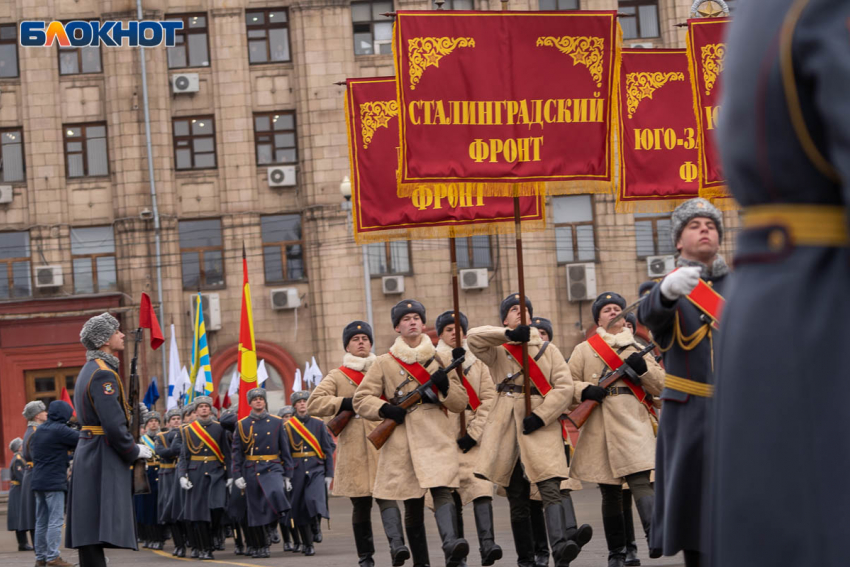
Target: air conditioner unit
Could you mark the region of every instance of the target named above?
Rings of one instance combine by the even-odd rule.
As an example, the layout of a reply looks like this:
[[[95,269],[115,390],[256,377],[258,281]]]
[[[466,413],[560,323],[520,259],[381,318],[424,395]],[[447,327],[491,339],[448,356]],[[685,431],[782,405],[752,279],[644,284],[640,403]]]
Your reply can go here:
[[[382,290],[385,295],[403,294],[405,289],[404,282],[404,276],[384,276],[382,279]]]
[[[488,270],[486,269],[468,269],[460,270],[459,275],[461,289],[468,290],[485,289],[489,286],[488,275]]]
[[[568,298],[570,302],[591,301],[595,299],[597,295],[596,274],[596,266],[592,263],[566,265],[568,292]]]
[[[63,284],[63,276],[62,267],[57,265],[52,265],[48,266],[39,266],[34,268],[34,275],[35,283],[37,288],[50,288],[61,287]]]
[[[650,278],[656,278],[665,276],[675,268],[675,258],[671,255],[666,255],[664,256],[651,256],[646,258],[647,266],[647,271]]]
[[[12,186],[8,185],[0,185],[0,204],[7,204],[13,202],[13,190]]]
[[[199,75],[196,73],[182,73],[180,74],[173,74],[171,77],[172,90],[173,94],[194,93],[199,91]]]
[[[293,165],[287,166],[269,167],[268,172],[268,183],[270,187],[295,186],[297,181],[296,174],[296,167]]]
[[[205,328],[208,331],[216,331],[221,329],[221,317],[220,298],[218,293],[212,293],[208,294],[201,294],[201,299]],[[192,318],[194,323],[195,306],[197,295],[193,294],[190,298],[190,311]]]
[[[270,290],[270,297],[271,309],[276,310],[293,309],[299,307],[301,304],[300,296],[296,288],[278,288]]]
[[[639,43],[633,43],[629,45],[628,45],[624,47],[631,48],[640,48],[651,49],[654,47],[652,42],[643,42]]]
[[[374,42],[374,54],[379,55],[377,54],[381,54],[381,48],[386,45],[386,46],[390,46],[391,44],[391,40],[380,40]]]

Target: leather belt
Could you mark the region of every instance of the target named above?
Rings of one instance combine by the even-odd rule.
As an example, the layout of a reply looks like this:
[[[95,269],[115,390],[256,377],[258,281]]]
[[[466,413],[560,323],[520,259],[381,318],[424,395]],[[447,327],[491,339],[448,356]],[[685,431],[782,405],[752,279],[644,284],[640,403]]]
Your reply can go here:
[[[609,396],[615,396],[623,394],[629,394],[634,395],[631,389],[627,387],[610,387],[605,389]]]
[[[11,485],[14,486],[19,486],[21,484],[20,481],[10,481]]]
[[[213,455],[209,456],[197,456],[193,455],[190,459],[192,461],[216,462],[216,463],[220,462],[218,458],[217,457]]]
[[[279,455],[249,455],[245,458],[250,461],[271,461],[280,460]]]
[[[176,464],[173,464],[161,463],[159,466],[160,469],[174,469],[176,466]]]
[[[295,458],[299,458],[318,457],[317,453],[312,451],[307,451],[309,452],[298,452],[292,453],[292,457]]]
[[[714,386],[710,384],[695,381],[675,376],[670,374],[666,374],[665,379],[665,387],[691,395],[709,398],[713,397]]]
[[[780,251],[788,245],[801,246],[850,247],[850,232],[847,227],[847,208],[837,205],[813,205],[812,204],[771,204],[746,207],[743,212],[743,229],[776,229],[768,234],[768,246],[775,251]]]
[[[96,436],[101,435],[105,435],[105,433],[102,426],[82,426],[80,431],[87,431]]]
[[[511,394],[524,394],[524,389],[523,385],[511,384],[507,384],[501,383],[496,386],[497,392],[502,393],[507,392]],[[531,395],[541,395],[538,389],[533,385],[530,390]]]

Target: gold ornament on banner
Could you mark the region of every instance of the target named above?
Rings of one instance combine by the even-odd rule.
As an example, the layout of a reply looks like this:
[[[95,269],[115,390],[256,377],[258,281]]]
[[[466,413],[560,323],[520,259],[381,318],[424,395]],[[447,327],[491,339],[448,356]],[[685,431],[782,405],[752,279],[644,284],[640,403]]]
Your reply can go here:
[[[425,69],[430,66],[439,67],[439,62],[443,57],[452,53],[456,48],[467,47],[475,47],[475,42],[473,38],[467,37],[454,38],[448,37],[424,37],[408,39],[408,52],[410,83],[411,90],[415,90],[416,86],[420,81]]]
[[[710,44],[706,45],[701,48],[701,55],[706,96],[710,95],[719,75],[724,71],[725,42],[717,44]]]
[[[669,81],[684,81],[684,72],[639,72],[637,73],[627,73],[626,78],[627,102],[628,118],[632,118],[641,100],[646,98],[651,99],[654,92],[663,86]]]
[[[721,17],[728,16],[730,11],[728,5],[724,0],[695,0],[690,11],[690,17],[694,18],[698,17],[702,18]]]
[[[574,65],[583,64],[589,69],[592,78],[596,83],[597,87],[601,88],[603,71],[604,38],[581,36],[571,36],[553,37],[539,37],[535,46],[550,46],[555,47],[563,53],[571,57]]]
[[[398,102],[394,101],[378,101],[363,103],[360,106],[361,122],[361,133],[363,141],[363,148],[367,149],[377,129],[381,127],[387,127],[390,120],[398,115],[399,111]]]

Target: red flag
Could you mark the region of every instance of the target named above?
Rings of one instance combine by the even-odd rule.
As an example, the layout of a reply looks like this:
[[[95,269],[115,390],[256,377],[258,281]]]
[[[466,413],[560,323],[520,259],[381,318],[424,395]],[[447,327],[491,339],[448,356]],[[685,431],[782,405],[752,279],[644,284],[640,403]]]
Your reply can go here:
[[[238,410],[238,418],[241,419],[249,414],[251,409],[247,399],[247,394],[249,390],[257,387],[257,359],[252,314],[251,298],[245,249],[243,243],[243,293],[240,325],[238,367],[240,378]]]
[[[231,401],[229,393],[224,395],[224,400],[222,406],[226,409],[230,407],[231,405]]]
[[[67,402],[71,407],[73,412],[72,416],[76,415],[72,401],[68,392],[66,388],[64,387],[63,387],[60,394],[60,400]]]
[[[150,329],[150,344],[152,349],[156,350],[164,343],[164,337],[152,306],[150,298],[146,293],[142,293],[140,307],[140,312],[139,327]]]
[[[221,410],[221,400],[220,396],[215,396],[213,404],[213,407],[217,409],[217,410]]]

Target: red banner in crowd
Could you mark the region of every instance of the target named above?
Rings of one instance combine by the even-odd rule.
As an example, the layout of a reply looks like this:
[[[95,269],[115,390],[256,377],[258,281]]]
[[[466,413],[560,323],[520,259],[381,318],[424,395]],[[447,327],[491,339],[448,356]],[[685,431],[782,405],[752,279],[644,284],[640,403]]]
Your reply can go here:
[[[653,49],[622,49],[620,92],[620,169],[617,203],[617,212],[655,212],[670,211],[683,201],[698,196],[698,130],[693,111],[693,99],[685,50]]]
[[[721,78],[726,47],[725,38],[730,18],[704,18],[688,20],[687,54],[689,62],[695,112],[699,133],[699,147],[698,176],[700,196],[707,198],[727,197],[726,184],[722,170],[719,152],[715,144],[714,136],[720,110]]]
[[[352,214],[355,238],[358,243],[425,238],[464,236],[513,232],[514,206],[512,198],[487,196],[483,183],[437,183],[420,185],[405,198],[397,195],[397,179],[399,126],[395,81],[393,77],[374,78],[348,79],[345,102],[352,176]],[[520,213],[523,223],[523,231],[542,230],[545,226],[545,209],[543,196],[520,197]]]
[[[549,193],[610,192],[613,181],[612,129],[616,126],[616,89],[621,38],[615,11],[501,12],[459,11],[398,11],[394,31],[394,48],[401,134],[399,195],[411,195],[421,184],[471,182],[484,183],[486,195],[531,194],[546,189]]]

